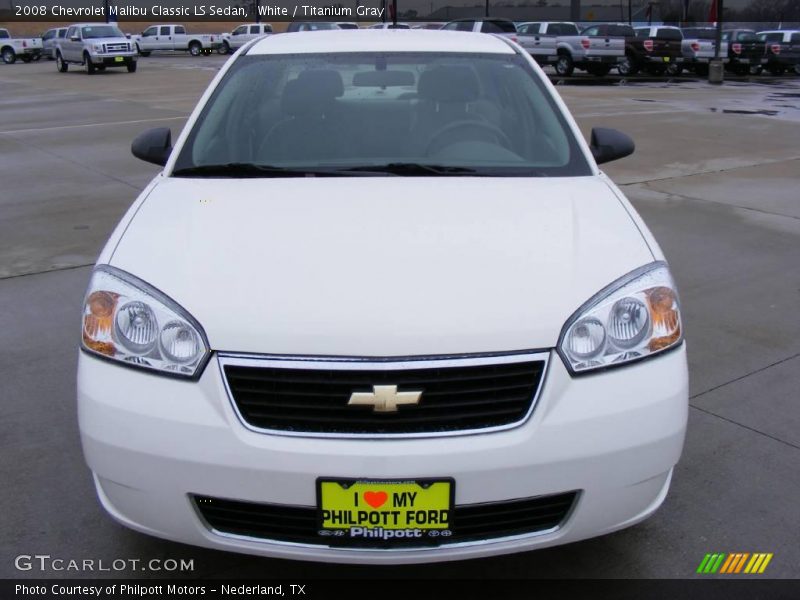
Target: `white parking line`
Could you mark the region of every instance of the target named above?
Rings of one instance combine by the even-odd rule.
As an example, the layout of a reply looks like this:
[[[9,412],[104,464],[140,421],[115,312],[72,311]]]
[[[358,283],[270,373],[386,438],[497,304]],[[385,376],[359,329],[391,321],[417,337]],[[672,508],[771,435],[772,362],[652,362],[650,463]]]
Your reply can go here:
[[[0,134],[24,133],[37,132],[42,132],[69,129],[77,128],[92,127],[111,125],[119,125],[143,123],[172,120],[187,119],[188,115],[183,116],[169,117],[146,119],[125,121],[107,122],[59,126],[43,128],[21,129],[0,131]]]

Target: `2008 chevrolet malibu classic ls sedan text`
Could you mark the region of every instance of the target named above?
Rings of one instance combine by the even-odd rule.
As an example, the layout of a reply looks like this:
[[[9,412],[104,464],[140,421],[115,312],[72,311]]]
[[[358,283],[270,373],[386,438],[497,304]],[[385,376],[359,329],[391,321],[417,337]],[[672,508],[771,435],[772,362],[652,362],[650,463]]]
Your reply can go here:
[[[587,146],[563,103],[533,60],[514,42],[490,35],[454,32],[392,30],[312,32],[272,36],[244,46],[217,75],[173,147],[168,129],[149,130],[132,143],[134,155],[164,166],[121,221],[98,260],[85,298],[78,377],[79,420],[84,451],[102,505],[120,523],[147,534],[213,548],[279,557],[335,562],[400,563],[462,559],[529,550],[592,537],[633,525],[651,515],[663,501],[682,450],[687,418],[688,375],[678,295],[661,251],[639,216],[597,165],[632,153],[634,144],[621,132],[597,128]]]

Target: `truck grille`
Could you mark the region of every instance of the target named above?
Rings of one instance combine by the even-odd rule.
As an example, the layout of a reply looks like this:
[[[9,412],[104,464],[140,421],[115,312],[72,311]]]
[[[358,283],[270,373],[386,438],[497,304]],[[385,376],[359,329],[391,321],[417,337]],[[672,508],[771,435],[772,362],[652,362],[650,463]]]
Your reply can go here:
[[[398,546],[399,539],[388,543],[378,538],[352,539],[345,536],[323,536],[318,533],[319,516],[316,508],[236,501],[197,495],[192,497],[196,507],[209,528],[218,533],[242,536],[263,540],[329,546],[385,548]],[[435,537],[409,538],[403,545],[435,546],[501,538],[551,531],[561,526],[575,503],[578,493],[572,492],[499,502],[455,506],[453,513],[452,535]]]
[[[126,52],[130,50],[130,45],[127,43],[117,43],[113,44],[104,44],[105,53],[118,52]]]
[[[302,359],[276,360],[245,359],[222,355],[220,359],[229,393],[242,420],[252,428],[290,434],[302,434],[358,436],[435,435],[513,426],[526,419],[532,410],[546,365],[547,353],[447,359],[434,358],[390,362]],[[402,398],[415,397],[410,392],[421,392],[418,403],[399,404],[394,412],[382,403],[387,390],[390,397],[396,392]],[[359,393],[364,404],[348,405],[353,393]]]

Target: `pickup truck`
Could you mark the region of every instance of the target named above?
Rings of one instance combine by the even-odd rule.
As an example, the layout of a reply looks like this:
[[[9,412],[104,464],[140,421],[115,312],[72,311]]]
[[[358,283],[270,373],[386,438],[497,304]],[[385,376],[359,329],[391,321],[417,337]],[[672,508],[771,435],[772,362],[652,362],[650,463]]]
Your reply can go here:
[[[70,64],[84,65],[87,74],[91,75],[98,71],[102,71],[109,67],[126,67],[128,72],[133,74],[137,69],[137,57],[134,45],[114,24],[92,23],[82,23],[70,25],[64,38],[58,40],[56,47],[56,63],[59,72],[66,73],[69,69]]]
[[[709,62],[716,56],[716,28],[710,27],[691,27],[682,29],[684,37],[682,47],[684,58],[684,66],[698,75],[707,77],[709,70]],[[724,64],[728,62],[728,41],[722,41],[719,55]]]
[[[157,24],[147,28],[139,35],[133,37],[138,52],[143,56],[148,56],[153,51],[187,51],[193,56],[198,56],[202,54],[210,54],[213,50],[217,50],[222,44],[222,36],[211,34],[188,34],[184,26],[175,24]]]
[[[259,37],[272,34],[273,29],[271,24],[260,23],[258,24],[243,24],[238,26],[229,33],[222,33],[222,42],[218,53],[225,54],[230,54],[250,41]]]
[[[42,36],[42,55],[46,56],[49,60],[55,60],[56,43],[65,37],[67,29],[66,27],[60,27],[58,28],[53,28],[46,31]]]
[[[576,67],[597,76],[604,76],[624,58],[625,42],[622,37],[614,37],[602,34],[598,35],[591,35],[587,32],[581,33],[577,25],[571,22],[538,22],[525,24],[528,32],[525,37],[533,35],[546,36],[555,38],[557,53],[555,68],[557,74],[561,76],[570,76]]]
[[[538,28],[536,23],[522,23],[517,27],[518,43],[541,65],[552,64],[556,62],[557,58],[557,53],[556,38],[549,36],[545,36],[538,33]]]
[[[635,38],[629,43],[630,52],[626,51],[626,56],[629,60],[620,64],[620,75],[632,75],[643,69],[653,75],[663,75],[672,64],[680,65],[684,62],[683,49],[683,34],[679,28],[672,26],[649,26],[635,28]]]
[[[765,56],[767,60],[765,67],[770,73],[777,76],[782,75],[787,71],[795,70],[800,63],[800,30],[772,30],[757,33],[757,39],[765,44]]]
[[[759,70],[768,62],[765,53],[765,42],[759,41],[754,31],[747,29],[724,30],[721,38],[729,44],[729,50],[728,55],[729,61],[726,65],[727,70],[739,75],[747,75],[753,69]]]
[[[13,64],[18,57],[24,62],[31,62],[31,60],[40,60],[42,45],[41,39],[37,38],[12,38],[7,29],[0,29],[0,54],[4,63],[9,64]]]

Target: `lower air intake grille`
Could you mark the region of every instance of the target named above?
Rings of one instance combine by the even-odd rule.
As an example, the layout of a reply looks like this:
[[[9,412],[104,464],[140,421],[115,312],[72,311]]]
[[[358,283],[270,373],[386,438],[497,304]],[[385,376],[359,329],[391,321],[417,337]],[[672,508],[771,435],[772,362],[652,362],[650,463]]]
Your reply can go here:
[[[192,496],[196,507],[209,527],[219,533],[237,535],[269,541],[287,542],[329,546],[386,548],[398,546],[397,542],[393,543],[377,539],[352,539],[345,537],[325,537],[318,534],[318,513],[316,508],[246,502],[199,496]],[[562,525],[579,495],[575,492],[498,502],[456,506],[453,513],[452,536],[412,539],[402,544],[405,548],[410,545],[429,546],[488,540],[552,530]]]

